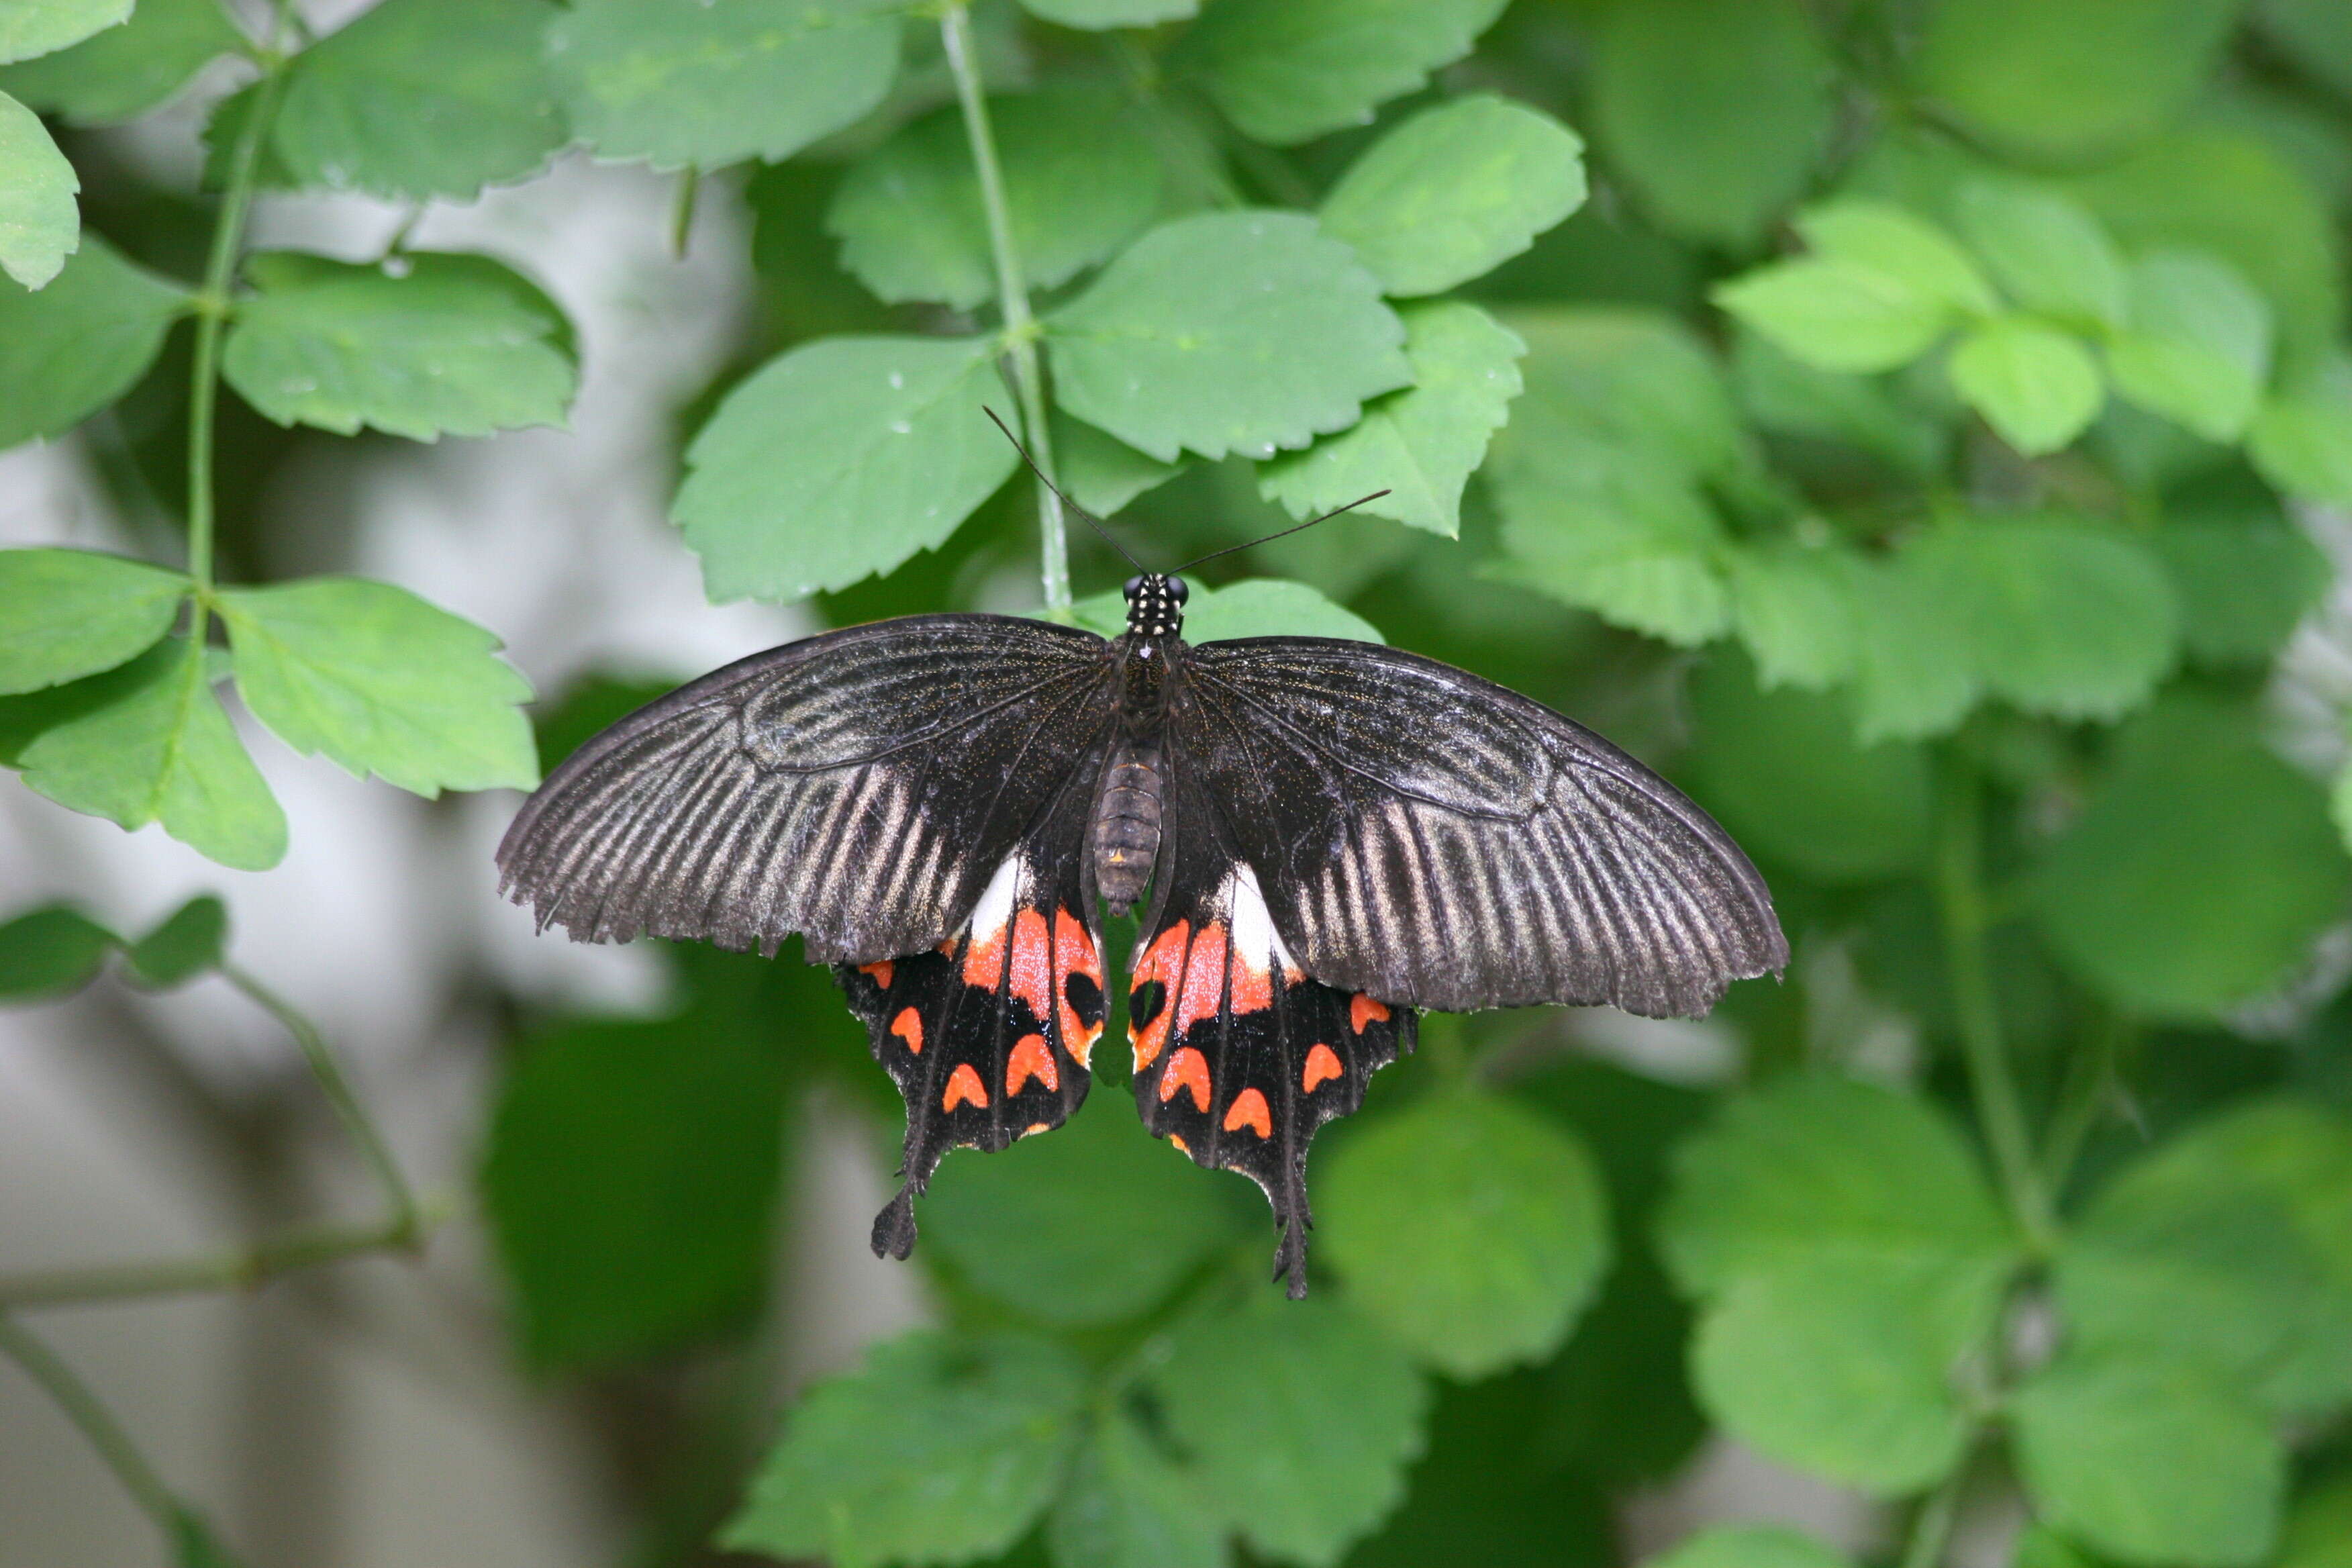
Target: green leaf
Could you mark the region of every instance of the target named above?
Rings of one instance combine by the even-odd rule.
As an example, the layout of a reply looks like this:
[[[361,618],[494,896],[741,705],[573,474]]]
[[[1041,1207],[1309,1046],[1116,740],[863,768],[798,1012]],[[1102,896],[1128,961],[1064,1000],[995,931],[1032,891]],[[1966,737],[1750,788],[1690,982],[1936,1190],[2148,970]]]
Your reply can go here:
[[[544,1370],[608,1365],[734,1327],[752,1316],[766,1290],[783,1129],[785,1064],[772,1042],[732,1014],[697,1010],[669,1020],[567,1022],[520,1049],[497,1097],[481,1176],[484,1204],[516,1296],[520,1340],[532,1365]]]
[[[2200,89],[2243,0],[2074,0],[2057,6],[2032,0],[1942,0],[1927,19],[1914,66],[1918,85],[1971,128],[2023,157],[2058,158],[2096,153],[2160,128]]]
[[[1792,1268],[1825,1252],[1970,1268],[2006,1259],[2014,1244],[1969,1146],[1941,1111],[1915,1098],[1826,1073],[1794,1075],[1730,1100],[1716,1125],[1675,1150],[1675,1182],[1657,1217],[1663,1257],[1685,1289],[1702,1294],[1722,1291],[1742,1278]]]
[[[1536,236],[1556,226],[1581,205],[1587,194],[1580,138],[1556,120],[1527,106],[1483,94],[1460,98],[1406,120],[1356,160],[1322,204],[1320,218],[1325,232],[1349,244],[1391,297],[1440,293],[1484,274],[1528,247]]]
[[[2147,541],[2169,574],[2181,614],[2183,644],[2190,659],[2208,668],[2266,664],[2303,617],[2320,603],[2331,576],[2326,557],[2301,530],[2275,513],[2246,519],[2171,516]]]
[[[1391,492],[1360,508],[1452,539],[1458,534],[1461,493],[1522,386],[1517,362],[1526,349],[1519,338],[1473,305],[1442,300],[1401,310],[1414,384],[1369,403],[1356,426],[1268,462],[1261,472],[1260,493],[1302,519],[1355,502],[1378,489]]]
[[[131,13],[133,0],[13,0],[8,11],[0,16],[0,61],[20,60],[61,50],[104,28],[121,24]]]
[[[2194,1363],[2275,1413],[2317,1415],[2352,1397],[2352,1122],[2306,1103],[2277,1099],[2255,1102],[2203,1122],[2133,1163],[2101,1191],[2059,1253],[2053,1279],[2071,1344],[2084,1350],[2131,1352],[2155,1363]]]
[[[1975,1420],[1954,1394],[1955,1372],[1962,1359],[1980,1348],[1996,1321],[2008,1272],[2008,1259],[1986,1257],[1964,1261],[1824,1249],[1736,1278],[1703,1317],[1691,1353],[1701,1403],[1731,1432],[1771,1458],[1889,1497],[1923,1489],[1948,1475],[1967,1451]]]
[[[568,322],[537,289],[497,262],[479,256],[415,252],[399,258],[400,270],[278,251],[251,258],[246,270],[260,292],[241,305],[223,353],[223,374],[260,413],[282,425],[306,424],[348,435],[365,426],[422,441],[537,425],[562,426],[578,380]]]
[[[2150,412],[2164,416],[2212,441],[2232,441],[2244,432],[2260,402],[2270,363],[2271,316],[2266,304],[2228,264],[2190,253],[2162,253],[2143,258],[2132,271],[2132,325],[2107,346],[2108,370],[2118,394]]]
[[[1760,691],[1739,658],[1717,657],[1695,674],[1690,692],[1695,743],[1683,763],[1682,781],[1753,851],[1831,886],[1879,880],[1919,868],[1928,849],[1934,797],[1930,761],[1919,746],[1899,742],[1860,745],[1843,705],[1830,698],[1795,691]]]
[[[267,870],[282,858],[286,846],[285,816],[236,736],[205,676],[205,662],[183,637],[171,637],[128,664],[56,690],[37,733],[16,752],[26,785],[65,807],[109,818],[129,830],[160,820],[167,833],[219,863],[239,869]]]
[[[1374,1527],[1403,1496],[1405,1466],[1418,1453],[1428,1400],[1427,1385],[1403,1356],[1326,1295],[1294,1303],[1260,1289],[1235,1310],[1195,1319],[1177,1331],[1167,1360],[1150,1375],[1172,1436],[1192,1457],[1204,1487],[1255,1551],[1320,1568],[1337,1562],[1349,1543]]]
[[[1835,68],[1804,6],[1793,0],[1648,0],[1606,10],[1595,43],[1591,81],[1593,124],[1621,174],[1664,228],[1677,234],[1740,248],[1754,245],[1770,220],[1801,195],[1827,143],[1834,109]]]
[[[1828,548],[1793,542],[1737,545],[1730,558],[1734,627],[1756,661],[1757,684],[1766,690],[1786,685],[1817,692],[1843,683],[1853,673],[1857,659],[1856,611],[1850,595],[1851,563],[1842,552]]]
[[[1071,413],[1164,462],[1186,448],[1214,459],[1234,451],[1262,458],[1355,423],[1362,401],[1411,383],[1412,366],[1401,350],[1404,331],[1348,247],[1321,235],[1305,215],[1264,210],[1196,214],[1153,228],[1112,262],[1087,292],[1046,319],[1056,397]]]
[[[1902,476],[1923,479],[1944,470],[1954,435],[1942,410],[1925,405],[1916,384],[1906,388],[1885,379],[1832,373],[1798,361],[1757,331],[1742,328],[1735,334],[1732,374],[1743,409],[1762,428],[1853,448]]]
[[[1225,1568],[1230,1561],[1223,1521],[1214,1502],[1190,1468],[1161,1451],[1143,1427],[1122,1409],[1099,1416],[1077,1453],[1069,1479],[1055,1506],[1046,1531],[1055,1568]]]
[[[2207,1018],[2287,978],[2325,928],[2339,918],[2348,871],[2318,787],[2263,747],[2244,715],[2209,701],[2181,698],[2158,704],[2124,731],[2112,765],[2076,819],[2032,875],[2027,902],[2054,952],[2078,975],[2119,1005],[2155,1017]]]
[[[2279,1568],[2344,1568],[2352,1562],[2352,1476],[2339,1471],[2333,1479],[2305,1492],[2297,1501],[2289,1519],[2278,1561]]]
[[[2247,431],[2247,454],[2263,477],[2282,489],[2299,498],[2343,505],[2352,503],[2352,367],[2336,361],[2320,375],[2265,401]]]
[[[69,49],[0,71],[0,88],[36,110],[58,114],[79,125],[111,125],[134,120],[171,100],[213,58],[240,50],[246,43],[217,0],[141,0],[128,26],[106,29]]]
[[[539,779],[530,729],[519,706],[530,699],[530,684],[494,654],[501,645],[493,635],[394,585],[352,578],[319,577],[275,586],[221,591],[219,610],[230,634],[239,691],[256,716],[298,752],[322,753],[360,778],[371,774],[431,799],[444,789],[531,788]]]
[[[1286,580],[1253,578],[1214,590],[1195,586],[1185,607],[1183,636],[1192,644],[1234,638],[1268,636],[1309,636],[1384,642],[1377,628],[1306,584]],[[1112,591],[1079,601],[1073,608],[1076,623],[1107,637],[1115,637],[1125,630],[1126,614],[1122,595]]]
[[[93,233],[51,282],[35,294],[0,289],[0,449],[34,437],[59,436],[130,390],[152,365],[173,321],[188,307],[184,292],[127,261]]]
[[[1850,1559],[1810,1536],[1785,1526],[1763,1525],[1715,1526],[1686,1538],[1667,1552],[1651,1560],[1651,1568],[1851,1568]]]
[[[2352,93],[2352,16],[2330,0],[2263,0],[2253,7],[2258,26],[2270,39],[2305,69],[2326,81],[2341,92]]]
[[[990,340],[875,337],[822,340],[788,351],[730,391],[686,452],[688,473],[672,510],[689,544],[702,558],[707,592],[714,603],[750,597],[790,602],[894,568],[922,549],[935,548],[1011,474],[1019,459],[985,416],[989,399],[1004,397]]]
[[[1958,727],[1980,696],[1980,661],[1966,605],[1975,595],[1966,583],[1954,581],[1954,552],[1923,547],[1923,536],[1913,536],[1890,556],[1875,560],[1847,558],[1850,595],[1859,611],[1855,734],[1865,744],[1885,740],[1913,740],[1946,733]]]
[[[1957,216],[1963,237],[2011,301],[2021,308],[2084,329],[2121,326],[2126,319],[2128,281],[2124,264],[2103,227],[2081,205],[2052,188],[2021,180],[1977,178],[1963,184],[1956,197]]]
[[[1081,88],[996,99],[990,103],[1012,233],[1030,285],[1051,288],[1111,255],[1150,221],[1160,207],[1161,163],[1154,145],[1122,96],[1107,89]],[[961,113],[950,105],[909,124],[856,163],[843,180],[825,216],[825,228],[842,241],[841,263],[885,301],[940,300],[967,311],[997,294],[987,221]]]
[[[2067,1356],[2040,1373],[2013,1395],[2014,1447],[2020,1471],[2040,1516],[2107,1558],[2148,1567],[2244,1568],[2263,1559],[2276,1537],[2285,1479],[2285,1460],[2277,1440],[2252,1409],[2199,1368],[2116,1357],[2089,1359]]]
[[[1192,26],[1171,58],[1171,68],[1193,77],[1226,118],[1254,140],[1283,147],[1369,120],[1378,104],[1421,88],[1431,72],[1463,57],[1503,10],[1506,0],[1221,0]]]
[[[1086,1386],[1085,1367],[1069,1352],[1047,1342],[1008,1336],[965,1340],[921,1332],[874,1347],[861,1371],[821,1384],[802,1401],[753,1483],[751,1499],[719,1534],[722,1546],[789,1557],[822,1556],[845,1568],[886,1563],[955,1563],[996,1555],[1025,1531],[1060,1489]]]
[[[723,166],[752,158],[776,163],[862,118],[882,100],[898,71],[900,22],[898,12],[867,0],[710,0],[690,7],[653,0],[583,0],[547,28],[548,64],[576,132],[603,158],[649,161],[657,168]]]
[[[1141,26],[1192,16],[1198,9],[1198,0],[1023,0],[1024,8],[1040,18],[1068,27],[1093,30],[1127,26]]]
[[[994,1157],[952,1157],[942,1165],[921,1205],[926,1245],[936,1247],[976,1287],[1044,1322],[1059,1325],[1106,1323],[1134,1317],[1159,1303],[1208,1256],[1234,1242],[1242,1217],[1223,1194],[1152,1141],[1113,1095],[1098,1094],[1055,1135],[1026,1139]],[[1135,1217],[1150,1214],[1152,1245],[1135,1246]]]
[[[271,139],[272,151],[290,184],[362,191],[394,200],[471,199],[486,185],[517,181],[539,170],[568,138],[564,121],[541,60],[542,29],[561,12],[542,0],[396,0],[375,7],[296,57],[288,75]]]
[[[0,694],[30,691],[115,668],[152,646],[169,631],[192,584],[184,574],[120,556],[63,548],[0,551]]]
[[[119,937],[68,905],[54,904],[27,910],[0,924],[0,1002],[35,1001],[68,995],[82,988],[99,974],[109,952],[119,943]]]
[[[1916,289],[1910,281],[1851,263],[1828,259],[1798,259],[1775,263],[1714,287],[1711,300],[1800,362],[1825,370],[1869,374],[1906,365],[1932,348],[1952,323],[1948,306]]]
[[[1434,1369],[1463,1380],[1484,1376],[1517,1362],[1540,1360],[1559,1346],[1595,1291],[1610,1257],[1608,1219],[1599,1175],[1584,1150],[1546,1120],[1508,1101],[1475,1093],[1440,1096],[1373,1125],[1339,1149],[1319,1178],[1322,1245],[1348,1284],[1349,1302]]]
[[[35,113],[5,92],[0,92],[0,269],[29,289],[38,289],[55,279],[79,242],[79,211],[74,197],[80,188],[78,174],[55,144]]]
[[[131,975],[140,984],[155,990],[177,986],[220,965],[228,930],[228,913],[221,899],[205,893],[191,899],[126,950],[125,957]]]
[[[2075,338],[2020,315],[1994,318],[1965,334],[1947,363],[1953,387],[2009,444],[2026,456],[2042,456],[2064,448],[2092,423],[2105,401],[2105,388],[2096,362]]]
[[[1903,208],[1874,200],[1849,198],[1811,208],[1798,218],[1796,226],[1817,254],[1842,264],[1861,268],[1886,280],[1900,280],[1918,293],[1964,313],[1981,315],[1995,311],[2000,304],[1975,261],[1942,229]]]
[[[1059,485],[1080,506],[1102,517],[1116,514],[1139,495],[1171,479],[1183,471],[1182,463],[1163,463],[1056,409],[1049,416]]]

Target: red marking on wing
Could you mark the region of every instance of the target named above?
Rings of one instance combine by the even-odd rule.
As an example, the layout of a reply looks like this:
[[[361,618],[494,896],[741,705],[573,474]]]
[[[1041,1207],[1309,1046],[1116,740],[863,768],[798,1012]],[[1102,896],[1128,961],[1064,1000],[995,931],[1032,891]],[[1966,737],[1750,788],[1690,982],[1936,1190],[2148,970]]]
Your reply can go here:
[[[1189,1146],[1181,1136],[1171,1133],[1169,1137],[1169,1142],[1181,1152],[1190,1155]]]
[[[1170,1058],[1159,1086],[1159,1097],[1163,1103],[1171,1100],[1180,1090],[1189,1090],[1198,1110],[1207,1112],[1211,1099],[1211,1086],[1208,1066],[1202,1053],[1192,1047],[1180,1047]]]
[[[1011,924],[989,933],[972,932],[963,953],[963,978],[965,983],[994,994],[1003,983],[1003,961],[1006,940]]]
[[[1306,1060],[1302,1081],[1304,1092],[1312,1093],[1321,1082],[1344,1077],[1344,1070],[1339,1057],[1328,1045],[1318,1042],[1312,1046]]]
[[[887,959],[858,966],[858,971],[870,976],[886,991],[891,986],[894,971],[893,961]]]
[[[1358,993],[1351,998],[1349,1008],[1351,1029],[1358,1034],[1363,1033],[1369,1021],[1389,1021],[1391,1013],[1387,1005],[1372,999],[1363,993]]]
[[[1222,921],[1203,924],[1192,946],[1180,994],[1170,997],[1170,1008],[1175,1015],[1172,1028],[1176,1037],[1184,1036],[1197,1021],[1216,1016],[1223,994],[1228,941],[1227,928]],[[1235,1009],[1243,1010],[1237,996]]]
[[[1067,981],[1073,973],[1087,975],[1101,992],[1103,974],[1099,956],[1085,927],[1065,908],[1055,913],[1053,935],[1053,989],[1065,1046],[1083,1068],[1090,1065],[1090,1051],[1101,1034],[1102,1023],[1086,1026],[1067,1001]]]
[[[1150,1066],[1160,1056],[1171,1026],[1185,952],[1190,934],[1190,922],[1181,920],[1162,931],[1135,965],[1132,984],[1137,989],[1152,981],[1162,984],[1164,992],[1161,1007],[1154,1017],[1137,1031],[1130,1018],[1130,1042],[1133,1049],[1134,1069],[1139,1071]]]
[[[903,1037],[911,1054],[919,1055],[924,1047],[923,1027],[919,1012],[915,1007],[909,1006],[901,1010],[890,1026],[890,1034]]]
[[[1043,1035],[1030,1034],[1022,1037],[1010,1053],[1006,1069],[1005,1093],[1009,1096],[1018,1094],[1028,1081],[1034,1078],[1048,1090],[1058,1091],[1058,1071],[1052,1053]]]
[[[1010,991],[1013,996],[1026,1002],[1041,1023],[1050,1017],[1053,997],[1052,947],[1047,922],[1043,913],[1031,908],[1019,910],[1013,921]]]
[[[989,1104],[988,1094],[976,1070],[969,1064],[960,1064],[953,1069],[943,1095],[942,1110],[951,1113],[960,1103],[967,1103],[984,1110]]]
[[[1245,1089],[1234,1100],[1223,1123],[1225,1131],[1234,1131],[1244,1127],[1251,1129],[1263,1140],[1270,1138],[1272,1127],[1270,1109],[1262,1092],[1254,1087]]]

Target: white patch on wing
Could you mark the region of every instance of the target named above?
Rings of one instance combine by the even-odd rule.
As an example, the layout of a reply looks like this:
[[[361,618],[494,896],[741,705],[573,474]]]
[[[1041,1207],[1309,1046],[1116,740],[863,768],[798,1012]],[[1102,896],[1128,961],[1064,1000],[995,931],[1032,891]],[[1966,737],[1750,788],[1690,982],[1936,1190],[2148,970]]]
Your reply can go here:
[[[1020,852],[1016,849],[1003,859],[975,905],[968,926],[975,944],[987,942],[1004,930],[1011,918],[1023,876],[1024,865]]]
[[[1285,973],[1295,973],[1300,968],[1279,939],[1253,867],[1237,860],[1223,890],[1229,915],[1233,951],[1262,971],[1271,971],[1277,962]]]

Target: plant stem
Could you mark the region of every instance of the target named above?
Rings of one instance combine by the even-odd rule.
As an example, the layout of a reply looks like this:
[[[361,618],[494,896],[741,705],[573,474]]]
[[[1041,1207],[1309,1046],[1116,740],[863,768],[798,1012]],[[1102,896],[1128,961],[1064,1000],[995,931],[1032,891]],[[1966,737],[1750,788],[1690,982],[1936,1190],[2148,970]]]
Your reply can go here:
[[[1025,440],[1040,472],[1038,496],[1044,599],[1048,615],[1066,619],[1071,603],[1065,518],[1052,481],[1055,474],[1036,339],[1041,331],[1032,314],[967,10],[963,0],[953,0],[942,9],[940,23],[944,50],[953,76],[987,219],[1007,354]]]
[[[381,1134],[352,1089],[335,1056],[314,1023],[250,973],[225,961],[219,968],[223,976],[276,1018],[297,1041],[312,1073],[377,1178],[392,1212],[393,1244],[412,1245],[421,1235],[421,1215],[415,1197]]]
[[[2099,1120],[2113,1087],[2116,1064],[2131,1029],[2130,1024],[2116,1012],[2102,1008],[2091,1025],[2088,1040],[2074,1056],[2059,1092],[2056,1108],[2044,1132],[2040,1165],[2053,1191],[2063,1194],[2084,1142]]]
[[[94,1393],[44,1342],[26,1330],[5,1312],[0,1312],[0,1352],[15,1361],[74,1423],[143,1510],[168,1534],[179,1528],[180,1510],[169,1489],[116,1418]]]
[[[671,247],[674,258],[683,260],[688,253],[690,237],[697,208],[700,177],[698,166],[689,164],[679,172],[671,218]]]
[[[0,1310],[56,1306],[226,1289],[252,1289],[282,1274],[377,1252],[406,1248],[456,1211],[455,1198],[442,1198],[422,1206],[414,1218],[397,1215],[372,1222],[307,1226],[245,1247],[175,1259],[0,1275]]]
[[[1937,883],[1947,967],[1978,1120],[2016,1221],[2030,1247],[2045,1252],[2056,1237],[2050,1199],[2035,1165],[2017,1089],[2010,1069],[1986,956],[1987,910],[1981,877],[1980,801],[1976,778],[1967,757],[1952,752],[1945,788]]]
[[[1913,1519],[1898,1568],[1938,1568],[1948,1543],[1959,1498],[1969,1467],[1965,1458],[1936,1490],[1924,1499]]]

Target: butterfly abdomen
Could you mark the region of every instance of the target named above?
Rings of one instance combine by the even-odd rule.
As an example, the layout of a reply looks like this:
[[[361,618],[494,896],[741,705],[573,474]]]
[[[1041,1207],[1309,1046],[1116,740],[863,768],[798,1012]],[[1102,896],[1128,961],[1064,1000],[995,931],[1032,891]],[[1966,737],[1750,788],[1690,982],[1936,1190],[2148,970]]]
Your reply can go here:
[[[1107,767],[1091,830],[1091,844],[1098,891],[1115,914],[1124,914],[1139,900],[1150,877],[1161,837],[1162,791],[1158,750],[1124,743],[1113,754]]]

